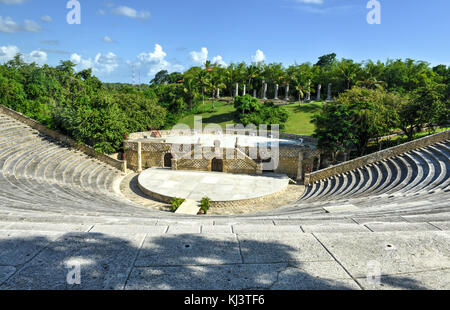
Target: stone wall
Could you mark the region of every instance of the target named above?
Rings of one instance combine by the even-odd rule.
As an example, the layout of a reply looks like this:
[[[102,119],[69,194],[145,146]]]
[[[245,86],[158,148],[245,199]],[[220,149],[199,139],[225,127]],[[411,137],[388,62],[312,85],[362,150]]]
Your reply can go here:
[[[306,172],[313,171],[318,168],[314,165],[315,159],[320,157],[320,151],[309,145],[302,146],[296,145],[282,144],[279,148],[279,161],[276,169],[270,169],[269,164],[259,163],[252,159],[260,153],[259,148],[243,147],[236,149],[223,149],[223,171],[227,173],[256,174],[262,173],[262,168],[282,174],[285,174],[295,180],[302,181]],[[124,149],[128,167],[138,172],[153,167],[163,167],[165,154],[170,153],[172,145],[164,143],[164,139],[150,139],[141,138],[134,140],[128,140],[124,142]],[[178,158],[174,158],[171,169],[178,170],[212,171],[212,159],[196,158],[193,153],[196,149],[201,154],[201,145],[190,145],[192,151]],[[303,139],[303,136],[294,135],[288,135],[283,138],[292,139],[296,136],[299,139]],[[139,155],[138,149],[139,143],[141,146],[141,155]],[[146,136],[142,133],[134,137]],[[227,152],[231,152],[231,156],[228,156]],[[141,157],[141,165],[138,164]],[[171,130],[170,134],[175,134]]]
[[[450,130],[445,131],[419,139],[400,145],[358,158],[321,170],[311,173],[305,175],[305,185],[311,184],[315,182],[348,172],[364,166],[406,153],[416,149],[419,149],[425,147],[450,139]]]
[[[64,135],[53,130],[49,129],[41,124],[30,118],[29,118],[22,114],[6,107],[0,104],[0,112],[21,122],[36,130],[43,135],[50,137],[63,143],[72,148],[82,152],[89,156],[94,158],[119,170],[125,172],[127,168],[126,161],[118,160],[104,154],[100,153],[96,151],[91,147],[84,144],[80,144],[68,137]]]

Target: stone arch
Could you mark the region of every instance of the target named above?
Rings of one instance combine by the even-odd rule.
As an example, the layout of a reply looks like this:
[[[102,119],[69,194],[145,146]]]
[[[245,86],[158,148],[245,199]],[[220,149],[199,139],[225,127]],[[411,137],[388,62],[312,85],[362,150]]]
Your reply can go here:
[[[211,162],[211,171],[214,172],[223,172],[224,170],[224,164],[223,159],[213,158]]]
[[[172,168],[172,163],[173,155],[170,153],[166,153],[164,156],[164,168]]]

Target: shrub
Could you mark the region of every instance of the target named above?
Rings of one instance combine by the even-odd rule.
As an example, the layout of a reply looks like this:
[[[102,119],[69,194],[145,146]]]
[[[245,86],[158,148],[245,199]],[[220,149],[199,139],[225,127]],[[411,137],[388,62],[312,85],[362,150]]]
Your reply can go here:
[[[177,209],[185,202],[185,199],[174,197],[170,202],[172,211],[174,212],[178,210]]]
[[[201,210],[205,213],[203,214],[207,214],[207,213],[210,207],[211,203],[211,199],[209,197],[205,197],[201,199],[200,206]]]

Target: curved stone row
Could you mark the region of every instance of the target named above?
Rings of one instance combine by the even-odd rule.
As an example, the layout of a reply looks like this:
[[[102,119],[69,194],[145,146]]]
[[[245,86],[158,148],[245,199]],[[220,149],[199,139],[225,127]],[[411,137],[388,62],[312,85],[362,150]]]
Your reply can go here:
[[[405,196],[439,190],[449,191],[450,167],[450,156],[449,141],[443,143],[439,143],[429,147],[403,154],[399,156],[378,162],[356,170],[318,182],[307,187],[306,191],[300,200],[309,202],[320,201],[330,201],[350,199],[365,197],[374,197],[393,194]]]
[[[115,194],[113,188],[113,184],[122,177],[121,172],[87,156],[81,153],[70,149],[56,141],[42,136],[37,132],[18,122],[9,118],[0,116],[0,194],[1,198],[0,205],[8,209],[27,210],[36,210],[61,213],[68,212],[80,213],[93,212],[101,212],[115,214],[145,214],[145,210]]]

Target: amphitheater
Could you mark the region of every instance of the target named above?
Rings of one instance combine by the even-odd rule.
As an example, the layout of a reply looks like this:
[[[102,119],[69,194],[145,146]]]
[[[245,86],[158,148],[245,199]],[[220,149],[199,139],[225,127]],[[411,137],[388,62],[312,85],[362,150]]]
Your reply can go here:
[[[429,145],[391,156],[348,171],[325,177],[318,171],[305,178],[306,188],[298,186],[298,198],[277,208],[235,215],[186,216],[167,212],[161,203],[147,199],[132,187],[137,173],[124,171],[70,145],[50,136],[19,115],[2,107],[0,114],[0,289],[188,289],[295,289],[450,289],[450,149],[449,132],[436,134]],[[70,276],[78,270],[79,278]]]

